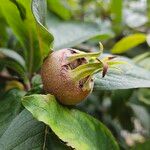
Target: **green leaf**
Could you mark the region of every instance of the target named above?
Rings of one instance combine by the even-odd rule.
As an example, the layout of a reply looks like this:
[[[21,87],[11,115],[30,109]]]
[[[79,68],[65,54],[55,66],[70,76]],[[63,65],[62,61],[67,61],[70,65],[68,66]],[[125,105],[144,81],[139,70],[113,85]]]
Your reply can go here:
[[[6,42],[7,44],[8,36],[9,36],[7,32],[7,25],[5,21],[3,15],[2,17],[2,13],[0,9],[0,47],[5,46]]]
[[[138,93],[138,97],[140,101],[150,106],[150,90],[149,92],[150,89],[139,89]]]
[[[150,140],[145,141],[144,143],[140,143],[136,144],[133,148],[130,149],[133,150],[149,150],[150,146]]]
[[[118,42],[114,45],[111,51],[113,52],[111,53],[116,53],[118,54],[123,53],[129,50],[130,49],[135,47],[140,44],[145,42],[146,40],[146,35],[141,33],[136,33],[138,34],[133,34],[126,37],[125,37]]]
[[[23,57],[19,55],[19,54],[12,50],[4,48],[0,48],[0,59],[3,58],[7,57],[12,59],[16,61],[16,63],[17,61],[19,65],[20,64],[23,68],[27,68],[25,66],[25,62],[23,58],[21,58]]]
[[[67,1],[55,0],[47,0],[48,4],[48,8],[53,12],[59,16],[63,19],[67,20],[71,18],[71,10],[70,10],[68,5],[67,7]]]
[[[12,50],[4,48],[0,48],[0,64],[2,67],[2,68],[6,67],[13,70],[14,71],[22,78],[25,80],[27,79],[26,74],[27,70],[25,62],[23,58],[19,54]]]
[[[143,61],[141,60],[148,58],[146,57],[150,57],[150,52],[146,52],[144,53],[143,53],[139,55],[138,54],[135,58],[134,56],[134,60],[133,58],[134,62],[139,63],[137,62]]]
[[[26,73],[23,67],[18,64],[18,63],[13,60],[7,59],[0,59],[0,65],[3,65],[1,66],[6,67],[16,72],[22,79],[26,80],[27,79],[26,74]]]
[[[131,60],[124,57],[119,57],[121,58],[117,58],[114,60],[124,61],[128,63],[126,64],[120,65],[119,67],[121,70],[121,72],[118,72],[118,71],[114,69],[110,69],[104,78],[101,77],[101,74],[96,74],[95,77],[95,87],[94,85],[95,90],[109,90],[124,89],[139,88],[150,87],[150,72],[147,70],[135,65]]]
[[[31,149],[40,150],[43,148],[44,140],[44,132],[45,128],[44,124],[41,123],[35,120],[32,116],[28,111],[24,110],[12,121],[10,125],[7,129],[3,134],[0,139],[0,149],[3,150],[13,150],[11,149],[18,150],[27,150]]]
[[[133,61],[140,66],[150,71],[150,52],[147,52],[143,53],[139,55],[137,55],[137,56],[133,58]]]
[[[43,7],[46,5],[42,4],[43,8],[41,9],[40,9],[38,4],[45,3],[45,0],[41,1],[36,1],[36,6],[33,1],[34,6],[32,6],[32,7],[34,11],[34,14],[36,14],[35,19],[34,17],[31,10],[31,4],[32,0],[1,0],[0,7],[5,18],[8,24],[13,30],[17,38],[18,38],[24,49],[24,55],[30,75],[39,68],[42,62],[42,57],[44,57],[43,55],[49,54],[48,53],[50,48],[51,42],[52,44],[53,39],[52,35],[38,22],[42,20],[37,20],[37,14],[38,12],[38,16],[43,16],[42,9],[47,9]],[[40,10],[38,11],[35,12],[35,10]]]
[[[3,0],[1,0],[0,7],[3,14],[6,20],[9,25],[13,30],[15,34],[23,46],[25,48],[29,51],[30,50],[29,45],[31,46],[30,40],[31,38],[29,40],[29,31],[27,29],[27,25],[23,21],[17,8],[15,4],[16,3],[12,3],[15,1]],[[26,59],[29,60],[29,59],[30,58]],[[13,14],[13,18],[12,16]],[[27,55],[26,53],[25,55]]]
[[[34,76],[33,77],[31,81],[32,87],[36,87],[41,85],[42,84],[42,80],[40,75],[38,74]]]
[[[49,14],[47,21],[48,28],[50,32],[54,35],[55,40],[54,41],[54,50],[57,50],[63,48],[76,46],[76,45],[88,40],[94,37],[99,36],[103,36],[107,34],[112,35],[112,32],[106,29],[102,29],[104,28],[100,25],[93,23],[86,22],[72,21],[63,21],[58,18],[55,16],[51,14]]]
[[[47,5],[46,1],[40,0],[32,0],[32,11],[37,22],[40,24],[45,26],[46,24],[46,16],[47,8],[46,10],[47,6]]]
[[[17,89],[12,89],[14,90],[11,90],[5,93],[0,96],[0,138],[1,136],[5,131],[8,127],[12,120],[20,113],[21,109],[21,99],[24,94],[24,92]]]
[[[32,0],[32,11],[34,16],[36,20],[37,30],[38,37],[40,50],[41,50],[42,58],[42,59],[46,57],[47,56],[50,51],[51,53],[54,37],[53,39],[53,35],[43,26],[46,26],[46,12],[47,8],[46,1],[44,0]]]
[[[0,109],[0,114],[1,112],[0,119],[0,150],[13,150],[11,149],[18,150],[27,150],[31,149],[38,150],[44,149],[43,150],[47,149],[56,150],[69,150],[69,147],[66,146],[51,132],[49,130],[43,123],[41,123],[34,119],[32,115],[27,110],[23,110],[19,115],[21,105],[20,101],[21,100],[17,101],[16,98],[18,99],[17,95],[14,93],[13,97],[7,93],[9,98],[9,102],[10,104],[8,106],[8,99],[6,100],[4,107]],[[0,105],[5,103],[2,100],[2,104],[0,101]],[[17,104],[18,101],[18,105]]]
[[[25,96],[22,101],[23,105],[32,113],[34,117],[48,125],[49,125],[56,135],[70,146],[78,150],[84,149],[85,150],[89,150],[93,149],[98,150],[100,149],[105,150],[112,149],[116,150],[119,148],[118,147],[113,137],[108,129],[101,123],[97,120],[90,116],[84,113],[74,109],[69,109],[57,103],[54,96],[50,95],[40,95],[37,94],[29,96]]]

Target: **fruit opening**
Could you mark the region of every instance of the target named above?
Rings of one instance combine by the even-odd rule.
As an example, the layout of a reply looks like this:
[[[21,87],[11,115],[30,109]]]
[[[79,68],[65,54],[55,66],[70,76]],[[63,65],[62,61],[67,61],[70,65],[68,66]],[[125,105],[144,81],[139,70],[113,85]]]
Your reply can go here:
[[[87,64],[88,63],[86,59],[84,58],[80,58],[76,59],[70,62],[66,65],[63,66],[68,70],[73,70],[79,66],[85,64]],[[79,87],[82,88],[83,88],[84,85],[88,80],[90,83],[89,76],[88,76],[80,80],[79,81]],[[77,54],[79,53],[75,50],[73,49],[72,49],[68,49],[72,55]]]

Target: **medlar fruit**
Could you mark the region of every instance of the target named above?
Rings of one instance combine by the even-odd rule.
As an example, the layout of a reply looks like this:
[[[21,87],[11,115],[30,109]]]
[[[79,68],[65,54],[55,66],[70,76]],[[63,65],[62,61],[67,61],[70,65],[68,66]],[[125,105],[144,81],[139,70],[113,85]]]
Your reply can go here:
[[[75,54],[81,53],[79,52],[81,51],[74,49],[60,49],[62,50],[55,51],[49,54],[47,58],[45,59],[41,69],[41,74],[43,85],[45,92],[52,94],[63,104],[68,105],[74,105],[80,102],[87,97],[93,88],[93,82],[92,78],[88,76],[78,81],[74,80],[70,73],[71,71],[81,65],[88,63],[88,60],[85,58],[81,58],[74,60],[71,62],[69,62],[67,58]],[[84,88],[85,83],[90,88]]]

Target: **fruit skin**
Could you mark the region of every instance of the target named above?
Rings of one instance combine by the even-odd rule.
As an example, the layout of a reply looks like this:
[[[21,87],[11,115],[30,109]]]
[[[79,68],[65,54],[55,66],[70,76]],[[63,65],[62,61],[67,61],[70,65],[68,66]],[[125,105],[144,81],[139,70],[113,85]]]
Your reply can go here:
[[[77,51],[74,49],[61,49],[61,50],[53,52],[45,59],[41,69],[41,75],[44,88],[45,92],[48,93],[53,94],[62,104],[69,105],[74,105],[80,102],[88,96],[91,91],[93,87],[93,81],[91,78],[88,82],[90,83],[88,83],[91,88],[89,89],[83,90],[83,88],[82,87],[87,79],[83,79],[80,81],[74,81],[71,76],[69,72],[73,69],[82,64],[87,63],[86,59],[79,59],[72,62],[68,65],[67,57],[73,55],[75,54],[73,53],[79,53],[79,51]]]

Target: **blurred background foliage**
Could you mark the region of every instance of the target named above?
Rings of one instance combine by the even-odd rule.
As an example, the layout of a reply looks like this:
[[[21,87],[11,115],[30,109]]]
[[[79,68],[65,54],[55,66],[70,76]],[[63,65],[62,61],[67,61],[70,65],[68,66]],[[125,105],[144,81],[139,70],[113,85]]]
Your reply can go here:
[[[23,9],[25,8],[29,8],[25,2],[21,5],[17,5],[19,1],[11,0],[13,3],[10,4],[9,0],[1,0],[0,3],[0,106],[4,106],[7,105],[8,110],[0,109],[0,123],[2,119],[2,113],[9,111],[14,115],[8,117],[6,114],[7,124],[0,124],[0,135],[12,119],[20,112],[21,108],[20,103],[14,102],[11,95],[15,96],[17,95],[12,93],[18,93],[19,97],[24,94],[23,91],[29,90],[31,86],[32,88],[28,94],[33,93],[42,93],[42,87],[39,74],[42,60],[49,52],[49,47],[43,42],[46,38],[46,43],[51,43],[55,39],[50,49],[56,50],[67,47],[72,47],[89,52],[96,51],[99,49],[97,47],[100,40],[103,44],[105,49],[105,53],[111,53],[127,57],[133,60],[137,65],[150,71],[150,0],[47,0],[47,12],[41,8],[40,12],[43,14],[47,14],[43,20],[38,16],[35,15],[37,20],[42,23],[43,27],[39,27],[34,20],[31,10]],[[111,131],[116,138],[121,149],[149,150],[150,146],[149,136],[150,138],[150,89],[146,88],[141,89],[114,90],[110,91],[104,90],[99,92],[95,88],[93,93],[87,98],[87,100],[76,106],[76,108],[86,112],[97,118],[105,124]],[[64,145],[53,135],[49,134],[53,141],[50,145],[51,148],[61,143],[60,149],[66,149]],[[12,105],[17,105],[15,110],[12,110],[8,104],[10,100]],[[51,33],[52,35],[43,34],[43,30]],[[15,11],[16,7],[19,9],[19,13]],[[44,28],[44,24],[47,27],[48,31]],[[9,11],[13,15],[9,17]],[[31,79],[32,81],[30,86]]]

